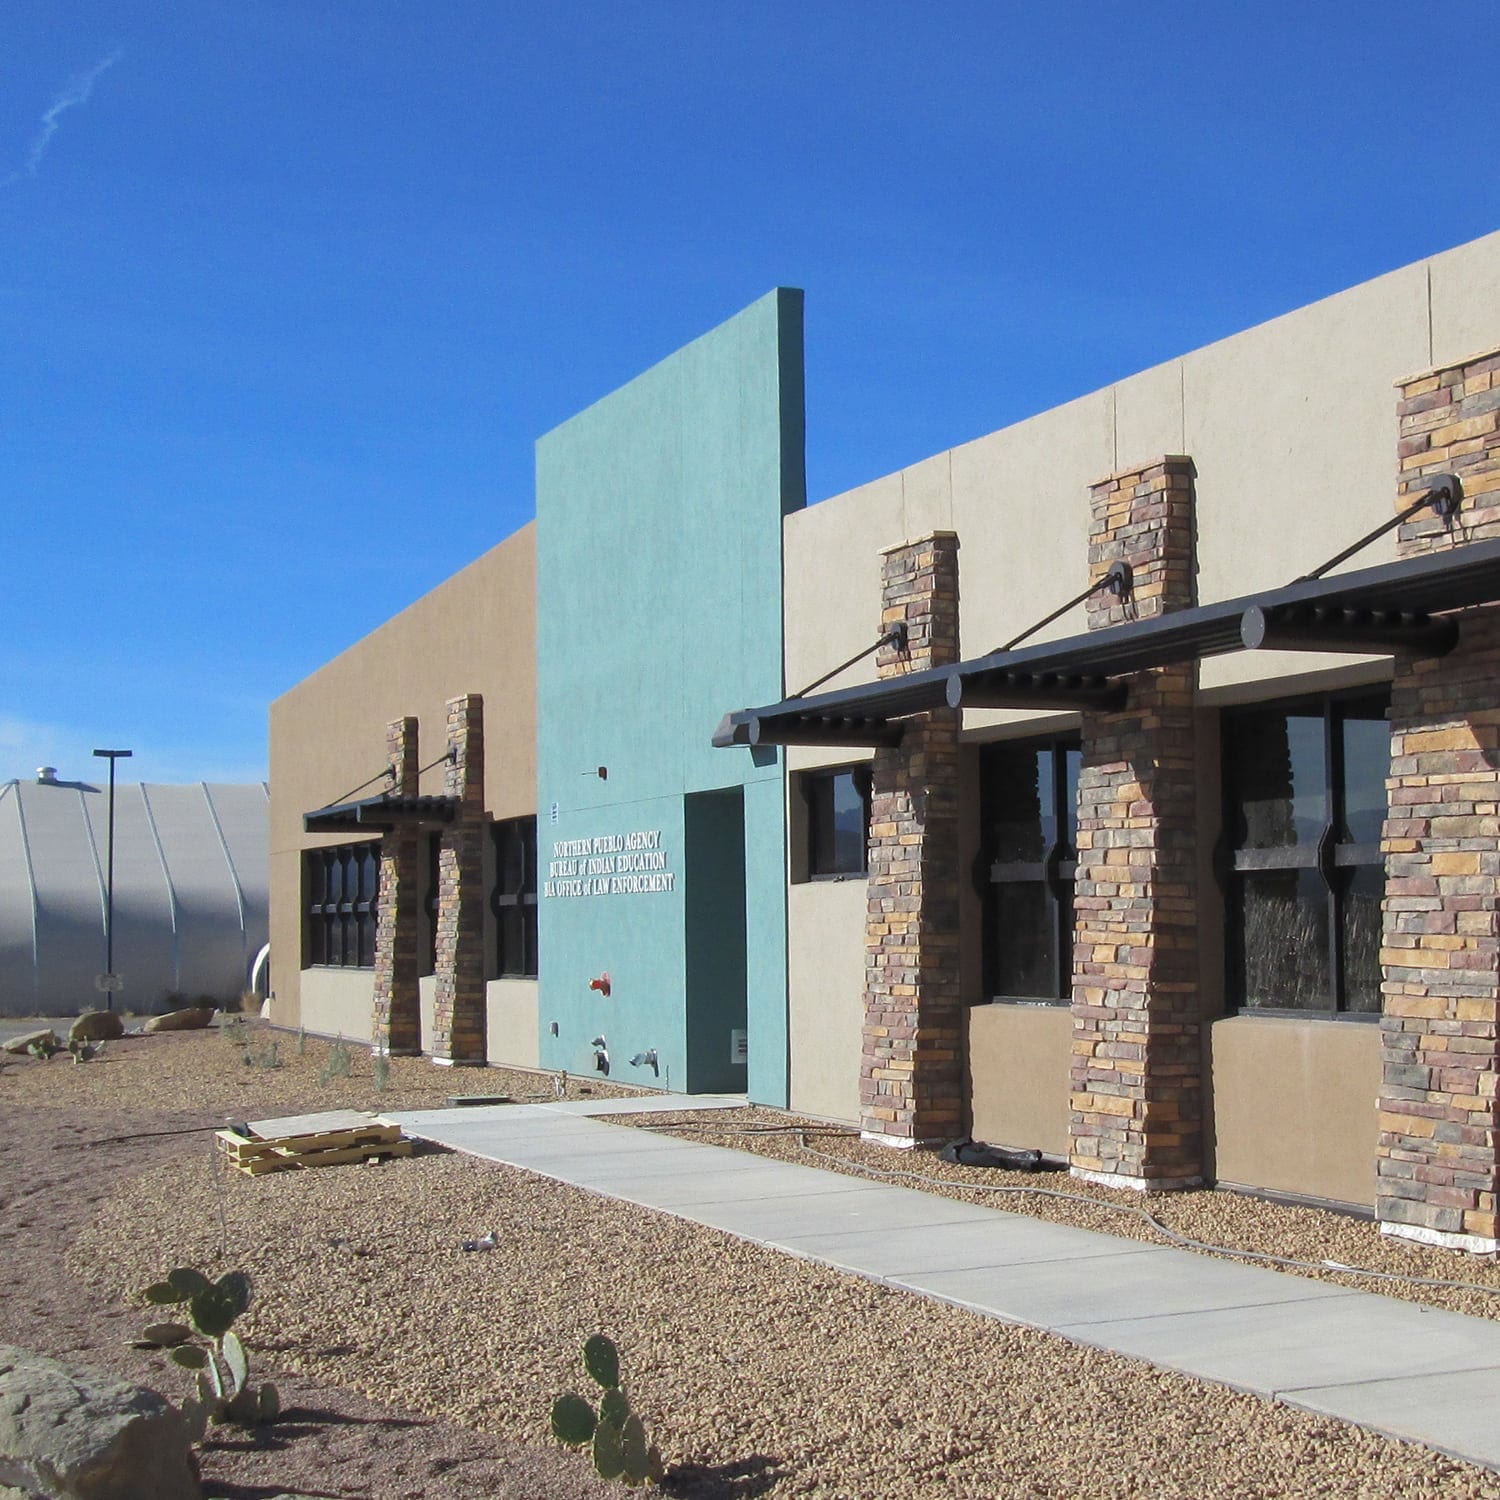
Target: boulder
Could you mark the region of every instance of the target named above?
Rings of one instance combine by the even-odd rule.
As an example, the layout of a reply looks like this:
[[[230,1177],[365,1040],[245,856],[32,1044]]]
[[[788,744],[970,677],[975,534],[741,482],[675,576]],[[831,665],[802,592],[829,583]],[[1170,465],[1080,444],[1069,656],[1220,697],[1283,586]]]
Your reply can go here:
[[[8,1486],[38,1500],[203,1500],[197,1467],[182,1417],[160,1394],[86,1367],[72,1367],[14,1346],[0,1344],[0,1494]]]
[[[145,1023],[143,1030],[147,1033],[204,1029],[209,1026],[215,1013],[215,1007],[205,1006],[181,1009],[155,1016]]]
[[[69,1037],[70,1042],[92,1042],[112,1040],[125,1035],[125,1023],[118,1013],[111,1011],[90,1011],[80,1015],[70,1028]]]
[[[25,1055],[32,1044],[49,1040],[56,1047],[61,1047],[60,1040],[52,1029],[46,1028],[16,1037],[4,1043],[2,1050],[7,1054],[18,1055]]]

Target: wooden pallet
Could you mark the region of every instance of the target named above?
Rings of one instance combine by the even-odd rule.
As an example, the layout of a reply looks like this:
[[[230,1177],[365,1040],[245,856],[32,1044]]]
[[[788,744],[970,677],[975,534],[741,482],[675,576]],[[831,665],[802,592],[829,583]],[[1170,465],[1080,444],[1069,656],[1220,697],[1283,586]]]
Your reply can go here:
[[[287,1133],[274,1133],[279,1122],[261,1122],[259,1126],[219,1130],[214,1143],[223,1161],[251,1177],[277,1171],[350,1164],[412,1155],[413,1142],[403,1137],[399,1125],[377,1118],[362,1124],[327,1130],[306,1129],[317,1117],[283,1122],[293,1128]]]

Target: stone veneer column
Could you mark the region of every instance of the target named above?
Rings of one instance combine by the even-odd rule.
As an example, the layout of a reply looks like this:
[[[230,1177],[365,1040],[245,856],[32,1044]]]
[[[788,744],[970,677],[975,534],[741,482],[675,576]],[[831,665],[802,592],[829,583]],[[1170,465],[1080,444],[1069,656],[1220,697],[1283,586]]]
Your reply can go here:
[[[942,708],[908,720],[900,745],[878,750],[873,762],[866,934],[866,968],[860,1090],[862,1135],[901,1148],[954,1138],[963,1132],[959,954],[958,711]],[[908,632],[905,652],[883,647],[876,661],[882,678],[958,661],[958,538],[953,532],[936,532],[922,540],[899,545],[883,552],[881,631],[904,622]]]
[[[1193,715],[1196,663],[1142,671],[1131,678],[1129,703],[1120,712],[1083,714],[1075,895],[1070,1163],[1073,1174],[1113,1185],[1157,1191],[1196,1185],[1202,1177],[1202,1067],[1196,895],[1196,754]],[[1193,524],[1195,466],[1187,457],[1169,456],[1153,464],[1114,475],[1091,488],[1090,577],[1098,581],[1112,562],[1123,560],[1133,569],[1133,588],[1123,599],[1102,591],[1089,600],[1090,629],[1188,607],[1194,600]]]
[[[439,853],[439,887],[436,941],[436,975],[434,1016],[434,1060],[481,1065],[486,1061],[486,998],[482,875],[484,820],[484,767],[483,700],[480,694],[467,694],[447,702],[448,762],[444,793],[459,800],[454,820],[443,832]]]
[[[374,1037],[376,1045],[394,1056],[420,1055],[420,1027],[418,926],[420,909],[418,833],[413,829],[399,827],[384,834],[381,841],[380,882],[375,954]],[[398,797],[416,796],[418,791],[418,720],[406,716],[387,725],[386,744],[392,776],[391,794]]]
[[[1393,677],[1390,800],[1384,834],[1382,1077],[1375,1207],[1384,1233],[1489,1255],[1497,1251],[1497,1195],[1500,1191],[1500,1139],[1497,1135],[1497,1003],[1500,999],[1497,917],[1500,894],[1500,610],[1492,607],[1464,613],[1459,646],[1445,658],[1397,660]],[[1436,474],[1458,473],[1465,492],[1451,524],[1425,510],[1399,528],[1398,546],[1403,557],[1500,536],[1500,351],[1399,383],[1399,509],[1407,508]]]

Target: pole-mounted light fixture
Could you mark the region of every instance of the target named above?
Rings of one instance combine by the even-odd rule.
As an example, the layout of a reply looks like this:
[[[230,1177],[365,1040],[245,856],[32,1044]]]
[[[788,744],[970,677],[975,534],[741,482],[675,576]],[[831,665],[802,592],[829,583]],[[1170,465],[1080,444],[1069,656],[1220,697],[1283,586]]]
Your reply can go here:
[[[119,759],[132,757],[133,753],[130,749],[96,749],[92,752],[95,757],[108,759],[109,775],[107,813],[107,869],[105,923],[106,951],[106,971],[101,983],[105,991],[107,1008],[113,1011],[113,995],[118,985],[113,963],[113,885],[116,763]]]

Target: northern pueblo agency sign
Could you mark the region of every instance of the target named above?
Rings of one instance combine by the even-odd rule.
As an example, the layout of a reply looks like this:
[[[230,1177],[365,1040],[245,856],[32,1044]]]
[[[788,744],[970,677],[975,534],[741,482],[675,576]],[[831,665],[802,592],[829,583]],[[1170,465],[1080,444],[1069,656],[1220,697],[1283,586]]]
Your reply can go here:
[[[663,849],[661,829],[553,841],[542,896],[563,898],[666,893],[675,890],[675,873],[670,869],[667,852]]]

